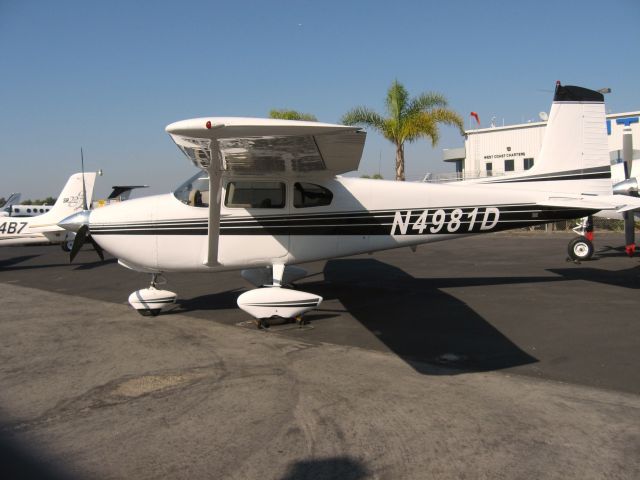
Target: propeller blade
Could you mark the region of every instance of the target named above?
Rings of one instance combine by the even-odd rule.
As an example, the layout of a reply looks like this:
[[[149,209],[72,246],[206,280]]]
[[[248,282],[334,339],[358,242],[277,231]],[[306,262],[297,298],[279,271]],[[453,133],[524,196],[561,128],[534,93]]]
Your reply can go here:
[[[88,235],[89,229],[87,225],[82,225],[78,230],[75,237],[70,254],[70,263],[72,263],[77,254],[82,247],[86,241]]]
[[[102,261],[104,261],[104,257],[103,250],[99,245],[92,237],[90,234],[88,238],[91,243],[92,244],[94,249]]]

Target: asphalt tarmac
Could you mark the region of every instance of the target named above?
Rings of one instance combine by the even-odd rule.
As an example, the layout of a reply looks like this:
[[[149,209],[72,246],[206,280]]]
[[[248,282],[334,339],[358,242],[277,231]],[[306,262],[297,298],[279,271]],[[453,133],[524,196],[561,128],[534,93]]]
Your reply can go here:
[[[31,467],[35,479],[58,472],[59,478],[549,478],[640,478],[640,385],[639,258],[628,259],[621,251],[622,234],[600,234],[596,240],[596,259],[578,265],[565,260],[569,234],[502,233],[423,246],[415,253],[405,249],[305,265],[311,274],[296,287],[325,297],[320,309],[308,314],[309,328],[275,324],[268,332],[258,331],[234,302],[250,286],[235,272],[210,275],[170,274],[167,287],[180,295],[174,309],[154,319],[140,317],[125,303],[130,292],[148,285],[148,276],[123,269],[112,259],[100,263],[91,249],[82,250],[73,266],[59,247],[21,247],[0,249],[0,434],[17,468]]]

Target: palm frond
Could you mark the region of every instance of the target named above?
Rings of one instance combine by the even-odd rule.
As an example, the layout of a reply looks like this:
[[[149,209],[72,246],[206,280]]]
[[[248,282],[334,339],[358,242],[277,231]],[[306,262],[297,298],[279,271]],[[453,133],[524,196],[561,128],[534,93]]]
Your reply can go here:
[[[405,112],[409,97],[408,92],[404,86],[395,79],[387,93],[386,104],[387,112],[391,118],[395,118],[398,123],[400,123]]]
[[[439,132],[437,122],[429,112],[417,112],[407,118],[403,126],[402,133],[403,141],[413,142],[422,137],[430,139],[433,147],[435,146],[439,140]]]
[[[457,127],[462,135],[464,135],[464,122],[462,118],[454,111],[449,109],[443,108],[433,109],[430,113],[435,122]]]
[[[383,134],[385,133],[385,119],[376,112],[366,107],[359,106],[346,113],[341,119],[341,123],[345,125],[358,125],[373,128]]]
[[[437,108],[446,108],[448,103],[445,97],[441,94],[434,92],[425,92],[412,99],[407,108],[407,116],[422,111],[430,111]]]
[[[313,121],[317,121],[317,118],[313,114],[303,113],[299,112],[295,110],[283,109],[272,109],[269,113],[269,117],[273,119],[296,120]]]

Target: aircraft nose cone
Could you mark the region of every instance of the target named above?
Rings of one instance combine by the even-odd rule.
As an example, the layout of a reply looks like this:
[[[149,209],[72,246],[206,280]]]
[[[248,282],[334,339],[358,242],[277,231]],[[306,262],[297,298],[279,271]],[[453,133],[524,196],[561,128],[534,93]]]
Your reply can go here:
[[[83,210],[83,211],[75,213],[67,217],[60,221],[57,225],[62,228],[68,231],[77,232],[84,225],[89,225],[89,219],[91,211],[87,210]]]

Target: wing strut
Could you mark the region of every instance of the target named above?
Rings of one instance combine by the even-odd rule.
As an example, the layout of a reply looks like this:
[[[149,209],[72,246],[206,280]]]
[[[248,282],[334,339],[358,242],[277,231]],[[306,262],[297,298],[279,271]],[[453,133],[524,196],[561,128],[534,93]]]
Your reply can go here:
[[[208,229],[208,250],[205,265],[210,266],[214,266],[219,265],[218,258],[218,254],[220,227],[221,194],[222,190],[222,172],[218,169],[213,168],[209,170],[209,191],[210,195],[209,204]]]
[[[208,245],[206,258],[204,264],[208,266],[215,266],[219,265],[218,257],[219,249],[220,221],[221,198],[222,186],[222,173],[224,165],[223,156],[219,148],[218,142],[214,140],[210,140],[209,145],[209,163],[203,168],[208,171],[209,181],[209,200],[208,223]]]

